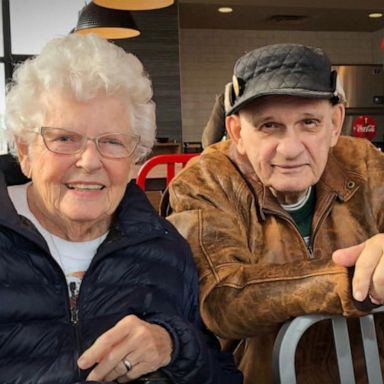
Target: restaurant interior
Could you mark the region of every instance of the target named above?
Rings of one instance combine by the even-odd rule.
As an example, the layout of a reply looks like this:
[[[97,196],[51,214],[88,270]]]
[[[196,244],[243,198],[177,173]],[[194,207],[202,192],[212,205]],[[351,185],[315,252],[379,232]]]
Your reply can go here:
[[[56,36],[71,33],[97,32],[140,58],[152,81],[157,115],[157,142],[151,155],[174,153],[198,153],[202,150],[201,137],[217,95],[223,92],[225,84],[231,80],[234,63],[243,53],[266,44],[291,42],[320,47],[328,54],[334,66],[342,73],[348,101],[344,134],[357,135],[371,130],[369,138],[381,149],[384,145],[384,6],[382,0],[314,0],[310,2],[303,0],[169,0],[65,0],[1,0],[0,77],[0,114],[4,109],[4,91],[16,64],[38,53],[46,41]]]

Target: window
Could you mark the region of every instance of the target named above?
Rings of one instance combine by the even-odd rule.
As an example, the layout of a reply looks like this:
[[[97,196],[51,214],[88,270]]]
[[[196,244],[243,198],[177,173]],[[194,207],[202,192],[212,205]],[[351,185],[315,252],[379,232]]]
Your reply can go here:
[[[3,28],[0,28],[0,57],[3,57],[4,55],[3,37]],[[0,7],[0,20],[3,20],[2,15],[2,7]]]
[[[0,19],[1,25],[9,26],[10,32],[10,37],[6,36],[5,42],[3,35],[3,28],[0,28],[0,142],[0,153],[4,153],[5,149],[1,139],[3,124],[3,116],[5,108],[4,97],[5,99],[5,86],[6,78],[11,76],[13,68],[11,62],[20,62],[31,56],[38,54],[47,41],[55,37],[62,36],[68,34],[76,25],[79,12],[87,3],[83,0],[0,0]]]
[[[55,37],[65,35],[69,33],[71,29],[75,27],[79,12],[85,4],[84,0],[10,0],[10,17],[12,54],[29,55],[33,55],[39,53],[46,42]]]
[[[6,147],[4,143],[1,139],[3,126],[3,113],[5,109],[4,106],[5,86],[5,84],[4,63],[0,63],[0,154],[6,153],[7,151]]]

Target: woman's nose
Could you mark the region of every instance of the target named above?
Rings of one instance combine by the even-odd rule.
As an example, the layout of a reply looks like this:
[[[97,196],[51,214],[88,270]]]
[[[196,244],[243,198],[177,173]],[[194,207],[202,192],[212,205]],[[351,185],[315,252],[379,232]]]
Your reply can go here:
[[[97,146],[94,140],[87,140],[82,152],[78,155],[79,157],[76,162],[76,166],[84,168],[88,171],[92,171],[101,167],[102,165],[102,158],[101,160],[102,155],[98,152]]]

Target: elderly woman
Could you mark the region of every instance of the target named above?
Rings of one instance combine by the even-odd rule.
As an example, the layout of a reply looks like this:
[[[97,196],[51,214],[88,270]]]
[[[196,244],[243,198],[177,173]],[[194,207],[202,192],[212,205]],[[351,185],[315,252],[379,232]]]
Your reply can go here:
[[[18,159],[22,172],[30,181],[20,180],[18,185],[9,185],[10,175],[1,175],[0,246],[0,383],[44,384],[53,383],[67,384],[83,380],[129,382],[151,372],[162,372],[173,383],[239,383],[243,380],[229,356],[219,351],[217,341],[202,325],[198,311],[198,280],[188,245],[170,224],[158,216],[140,189],[131,181],[131,170],[136,161],[148,154],[155,140],[155,109],[150,81],[146,76],[138,59],[120,48],[94,35],[82,36],[73,35],[51,41],[39,56],[26,62],[15,71],[14,78],[6,97],[6,132],[10,150]]]

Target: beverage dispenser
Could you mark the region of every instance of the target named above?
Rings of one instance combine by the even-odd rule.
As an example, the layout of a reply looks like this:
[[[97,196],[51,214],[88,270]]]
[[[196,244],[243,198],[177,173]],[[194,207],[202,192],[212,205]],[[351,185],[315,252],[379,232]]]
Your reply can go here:
[[[384,149],[384,67],[381,65],[335,65],[333,68],[337,70],[340,79],[343,85],[346,95],[347,102],[346,109],[346,118],[343,127],[343,134],[366,138],[382,149]]]

